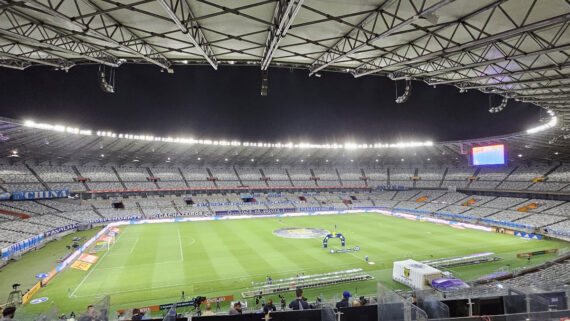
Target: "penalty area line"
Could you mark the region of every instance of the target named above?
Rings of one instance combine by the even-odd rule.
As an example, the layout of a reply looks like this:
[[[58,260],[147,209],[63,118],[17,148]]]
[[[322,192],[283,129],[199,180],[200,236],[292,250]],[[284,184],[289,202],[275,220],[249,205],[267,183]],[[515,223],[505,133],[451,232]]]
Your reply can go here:
[[[89,277],[95,270],[96,268],[99,264],[110,252],[110,251],[115,245],[121,237],[123,234],[122,232],[113,244],[101,258],[91,267],[91,271],[88,272],[88,273],[81,281],[75,289],[69,296],[70,298],[75,296],[75,294],[82,285]]]

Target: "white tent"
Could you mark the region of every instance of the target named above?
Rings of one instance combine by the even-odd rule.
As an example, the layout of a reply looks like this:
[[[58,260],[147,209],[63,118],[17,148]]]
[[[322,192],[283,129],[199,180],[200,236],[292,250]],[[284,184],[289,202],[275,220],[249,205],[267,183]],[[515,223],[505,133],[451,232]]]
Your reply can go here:
[[[442,271],[417,261],[410,259],[407,260],[394,262],[393,269],[393,280],[408,286],[414,289],[427,289],[431,287],[431,281],[443,277]]]

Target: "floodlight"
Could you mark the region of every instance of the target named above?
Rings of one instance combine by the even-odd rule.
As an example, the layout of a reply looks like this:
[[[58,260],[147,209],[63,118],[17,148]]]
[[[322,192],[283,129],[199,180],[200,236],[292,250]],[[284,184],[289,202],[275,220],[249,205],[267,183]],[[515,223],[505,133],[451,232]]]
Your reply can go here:
[[[395,102],[399,104],[407,101],[411,95],[412,91],[412,84],[410,80],[408,78],[406,81],[406,87],[404,93],[396,98]]]
[[[500,112],[507,106],[508,98],[509,97],[503,97],[503,99],[500,105],[499,106],[491,107],[490,106],[489,112],[492,113],[496,113]],[[489,105],[491,105],[491,98],[489,95]]]

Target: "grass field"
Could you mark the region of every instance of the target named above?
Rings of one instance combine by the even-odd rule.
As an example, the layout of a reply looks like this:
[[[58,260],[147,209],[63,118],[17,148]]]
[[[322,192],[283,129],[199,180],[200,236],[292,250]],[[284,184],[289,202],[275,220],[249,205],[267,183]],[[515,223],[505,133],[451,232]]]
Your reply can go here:
[[[49,302],[34,305],[28,304],[22,308],[25,313],[36,313],[50,309],[53,301],[62,312],[83,311],[85,307],[106,295],[110,295],[113,309],[175,302],[180,299],[182,289],[187,297],[233,295],[239,298],[241,292],[251,286],[251,281],[262,281],[268,273],[274,278],[291,277],[301,272],[307,274],[335,271],[350,268],[363,268],[374,276],[375,280],[306,290],[304,295],[312,301],[319,293],[329,298],[347,289],[362,295],[375,293],[377,280],[393,288],[405,288],[391,280],[392,261],[408,258],[420,260],[492,251],[505,259],[501,261],[453,269],[457,277],[468,280],[493,271],[507,264],[514,267],[527,265],[526,259],[516,259],[516,253],[567,247],[565,242],[541,240],[523,240],[514,236],[470,230],[461,230],[442,225],[371,214],[334,215],[286,218],[273,218],[242,220],[155,224],[124,226],[111,250],[99,253],[99,260],[87,272],[68,268],[61,273],[46,287],[41,289],[34,297],[49,297]],[[333,230],[335,223],[345,236],[349,247],[359,245],[362,251],[353,253],[331,254],[323,248],[321,239],[289,239],[276,236],[271,232],[282,227],[311,227]],[[38,266],[49,264],[53,267],[57,257],[56,242],[39,251],[27,255],[20,261],[9,265],[0,271],[2,290],[8,292],[9,279],[33,284],[33,275],[48,270],[20,269],[19,265],[26,266],[35,259]],[[553,254],[534,257],[532,264],[552,258]],[[329,247],[340,247],[339,240],[329,240]],[[366,255],[376,264],[370,265],[363,260]],[[83,232],[87,236],[97,232]],[[293,298],[289,292],[287,298]]]

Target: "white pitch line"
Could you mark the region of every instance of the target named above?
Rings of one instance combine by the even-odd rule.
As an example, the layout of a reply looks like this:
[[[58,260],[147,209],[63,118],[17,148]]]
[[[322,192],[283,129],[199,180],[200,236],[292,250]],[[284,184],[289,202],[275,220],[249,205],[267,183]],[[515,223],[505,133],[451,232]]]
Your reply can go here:
[[[88,273],[82,280],[78,285],[75,290],[71,293],[70,297],[73,297],[74,295],[77,291],[88,278],[95,270],[95,268],[104,258],[109,252],[108,250],[95,264],[95,265],[91,267],[91,271],[88,272]]]
[[[153,287],[134,289],[121,291],[102,293],[98,293],[91,295],[80,296],[76,296],[76,298],[96,297],[96,296],[107,295],[120,294],[124,293],[137,292],[148,290],[158,289],[171,287],[192,285],[199,284],[209,283],[217,281],[223,281],[234,280],[243,278],[242,274],[237,275],[225,278],[218,278],[209,280],[193,281],[188,283],[182,284],[164,285],[166,286]],[[268,274],[253,274],[251,275],[247,275],[251,278],[264,277]],[[281,271],[280,274],[299,272],[299,269],[292,269],[294,270]],[[354,264],[347,264],[345,265],[336,265],[340,268],[348,267],[355,268]],[[317,268],[313,269],[308,269],[304,271],[310,272],[308,271],[320,270]],[[173,262],[164,262],[167,263],[175,263]]]
[[[184,260],[183,251],[182,246],[181,237],[179,229],[177,229],[179,244],[181,259],[182,263]]]
[[[132,254],[135,248],[137,243],[138,243],[139,238],[137,236],[137,238],[131,250],[129,255],[133,255]]]
[[[99,260],[91,267],[91,271],[88,272],[88,273],[82,280],[71,294],[70,297],[73,297],[74,295],[82,285],[95,270],[96,266],[106,257],[108,253],[110,253],[111,248],[113,248],[116,243],[121,237],[123,234],[122,232],[113,244],[105,254],[99,258]]]

